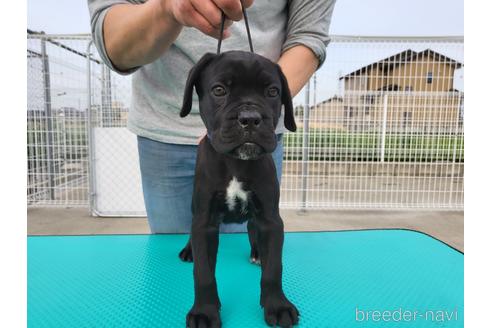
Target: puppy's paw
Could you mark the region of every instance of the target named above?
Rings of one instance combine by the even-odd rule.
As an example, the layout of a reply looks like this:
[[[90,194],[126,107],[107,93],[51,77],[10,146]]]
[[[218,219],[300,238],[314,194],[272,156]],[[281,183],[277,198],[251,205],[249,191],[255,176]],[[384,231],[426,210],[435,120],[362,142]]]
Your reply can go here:
[[[214,305],[210,304],[204,305],[194,305],[187,315],[186,320],[186,328],[221,328],[221,323],[219,311],[219,306]]]
[[[250,263],[260,266],[261,266],[261,259],[258,257],[259,258],[251,257],[250,258]]]
[[[295,325],[299,322],[299,318],[300,314],[296,307],[283,295],[279,296],[271,296],[266,298],[262,305],[264,308],[264,315],[266,323],[270,326],[287,327],[291,327]]]
[[[261,260],[257,249],[256,248],[252,248],[250,254],[250,263],[258,265],[261,265]]]
[[[180,251],[179,256],[180,259],[185,262],[193,262],[193,258],[192,249],[190,245],[188,244]]]

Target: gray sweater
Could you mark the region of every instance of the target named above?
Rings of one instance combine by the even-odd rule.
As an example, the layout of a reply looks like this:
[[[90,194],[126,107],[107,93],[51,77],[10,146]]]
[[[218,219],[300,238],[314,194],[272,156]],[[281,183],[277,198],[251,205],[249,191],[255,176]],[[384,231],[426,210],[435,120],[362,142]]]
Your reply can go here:
[[[124,72],[120,71],[113,66],[106,52],[103,36],[103,21],[107,12],[112,5],[123,3],[142,3],[146,0],[88,0],[91,19],[92,37],[102,59],[111,69],[121,74],[132,74],[132,99],[127,128],[138,135],[166,143],[197,145],[199,137],[206,132],[198,112],[198,101],[195,94],[191,114],[184,118],[180,118],[179,113],[186,79],[189,71],[204,53],[216,51],[217,41],[192,28],[184,28],[175,42],[162,56],[152,63]],[[276,62],[283,51],[297,45],[303,45],[309,47],[319,59],[321,65],[325,58],[325,53],[328,42],[328,31],[335,0],[256,0],[248,10],[248,15],[255,52]],[[248,42],[244,21],[234,23],[231,27],[231,37],[222,42],[222,51],[233,50],[248,50]],[[278,133],[283,132],[283,125],[276,128]]]

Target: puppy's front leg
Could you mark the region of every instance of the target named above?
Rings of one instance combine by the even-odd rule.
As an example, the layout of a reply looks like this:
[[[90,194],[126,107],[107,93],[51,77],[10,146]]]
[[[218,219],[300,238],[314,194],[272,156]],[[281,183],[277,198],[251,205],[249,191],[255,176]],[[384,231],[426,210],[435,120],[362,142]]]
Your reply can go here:
[[[205,218],[194,217],[192,227],[191,238],[192,250],[194,258],[194,276],[195,298],[193,306],[186,317],[187,327],[194,328],[202,327],[213,328],[221,327],[221,322],[219,313],[220,307],[220,301],[218,295],[215,275],[215,271],[219,232],[218,226],[212,224]]]
[[[290,327],[298,323],[298,319],[299,313],[297,309],[286,297],[282,288],[282,251],[284,235],[283,227],[283,223],[279,215],[273,219],[264,219],[258,220],[259,248],[261,259],[262,276],[261,277],[261,294],[260,303],[264,310],[265,321],[270,325],[277,325],[281,327]]]

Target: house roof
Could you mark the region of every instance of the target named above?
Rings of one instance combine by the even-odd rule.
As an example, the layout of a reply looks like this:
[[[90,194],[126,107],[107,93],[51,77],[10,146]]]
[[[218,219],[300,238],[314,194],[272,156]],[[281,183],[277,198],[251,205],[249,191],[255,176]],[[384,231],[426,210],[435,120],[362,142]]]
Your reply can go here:
[[[462,67],[464,65],[459,62],[441,54],[430,49],[428,49],[418,52],[409,49],[391,56],[374,63],[370,64],[350,73],[339,78],[341,80],[346,78],[364,73],[369,69],[377,67],[383,70],[385,73],[393,69],[399,65],[403,63],[407,63],[412,61],[419,57],[424,55],[431,56],[437,59],[437,61],[446,63],[450,65],[454,65],[457,69]]]
[[[336,95],[323,101],[318,103],[318,104],[310,106],[311,109],[321,105],[328,104],[334,102],[343,102],[343,98]]]
[[[334,101],[343,102],[343,97],[340,97],[336,95],[332,97],[325,100],[318,104],[320,104],[329,103]]]

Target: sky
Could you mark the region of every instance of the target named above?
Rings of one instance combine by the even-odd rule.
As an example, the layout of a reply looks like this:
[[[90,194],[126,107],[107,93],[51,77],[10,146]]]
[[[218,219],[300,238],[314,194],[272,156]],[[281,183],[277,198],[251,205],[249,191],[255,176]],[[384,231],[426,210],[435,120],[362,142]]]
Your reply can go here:
[[[464,0],[337,0],[330,29],[330,34],[365,35],[464,35]],[[49,33],[86,33],[90,32],[88,9],[86,0],[27,0],[28,28]]]

